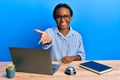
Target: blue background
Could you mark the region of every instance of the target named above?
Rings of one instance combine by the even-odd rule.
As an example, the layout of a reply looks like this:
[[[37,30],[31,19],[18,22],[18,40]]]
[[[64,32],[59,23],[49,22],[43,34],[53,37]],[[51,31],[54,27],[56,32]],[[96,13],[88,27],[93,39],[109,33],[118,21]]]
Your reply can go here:
[[[120,0],[0,0],[0,61],[10,61],[11,59],[9,49],[10,46],[20,47],[33,48],[37,48],[41,47],[36,44],[39,40],[40,35],[33,31],[36,28],[43,30],[44,30],[49,27],[55,27],[56,25],[52,15],[53,10],[57,3],[68,3],[72,8],[74,13],[73,16],[71,24],[72,28],[76,30],[81,33],[83,40],[85,50],[86,54],[86,59],[89,60],[115,60],[120,59]]]

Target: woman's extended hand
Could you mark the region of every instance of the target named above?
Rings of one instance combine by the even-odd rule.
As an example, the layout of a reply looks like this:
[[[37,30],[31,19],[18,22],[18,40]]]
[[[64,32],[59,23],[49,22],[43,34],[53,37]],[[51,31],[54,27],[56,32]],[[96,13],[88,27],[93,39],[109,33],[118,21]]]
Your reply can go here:
[[[52,40],[50,36],[48,36],[50,35],[45,32],[38,29],[35,29],[36,32],[40,34],[41,34],[41,38],[39,42],[41,42],[43,44],[48,44],[52,42]]]

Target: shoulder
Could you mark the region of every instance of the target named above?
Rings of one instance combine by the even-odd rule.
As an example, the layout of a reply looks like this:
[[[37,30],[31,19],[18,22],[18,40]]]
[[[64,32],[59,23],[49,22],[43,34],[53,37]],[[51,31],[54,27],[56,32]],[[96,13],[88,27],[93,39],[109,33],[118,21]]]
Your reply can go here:
[[[81,44],[82,41],[82,37],[80,33],[75,30],[72,30],[74,39],[77,39],[75,40],[80,41]]]
[[[50,32],[54,32],[54,28],[48,28],[44,31],[48,33]]]
[[[52,36],[56,35],[55,34],[55,28],[48,28],[44,31],[47,33]]]
[[[77,31],[72,29],[73,30],[71,30],[73,35],[77,37],[81,38],[81,34]]]

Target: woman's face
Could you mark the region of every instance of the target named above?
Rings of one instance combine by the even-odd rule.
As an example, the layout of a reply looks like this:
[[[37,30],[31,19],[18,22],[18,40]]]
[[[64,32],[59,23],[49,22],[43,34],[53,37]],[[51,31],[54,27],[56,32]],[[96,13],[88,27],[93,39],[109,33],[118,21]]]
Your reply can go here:
[[[56,11],[56,22],[59,29],[63,30],[64,29],[68,29],[69,27],[69,26],[71,19],[71,15],[69,9],[64,7],[60,7],[62,8],[58,8]]]

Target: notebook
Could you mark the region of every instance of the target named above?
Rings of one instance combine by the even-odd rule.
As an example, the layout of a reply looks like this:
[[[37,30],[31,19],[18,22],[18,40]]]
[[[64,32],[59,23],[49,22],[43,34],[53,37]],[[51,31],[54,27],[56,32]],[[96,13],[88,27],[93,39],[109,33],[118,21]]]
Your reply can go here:
[[[11,47],[9,48],[11,55],[12,60],[14,65],[15,63],[16,71],[21,72],[35,73],[40,74],[45,74],[52,75],[56,72],[60,65],[58,64],[52,64],[51,58],[49,50],[38,49],[30,48],[21,48]]]
[[[96,73],[99,74],[103,74],[104,73],[112,70],[112,67],[106,65],[93,61],[87,61],[89,62],[84,62],[80,64],[80,67],[84,68],[91,71]]]

